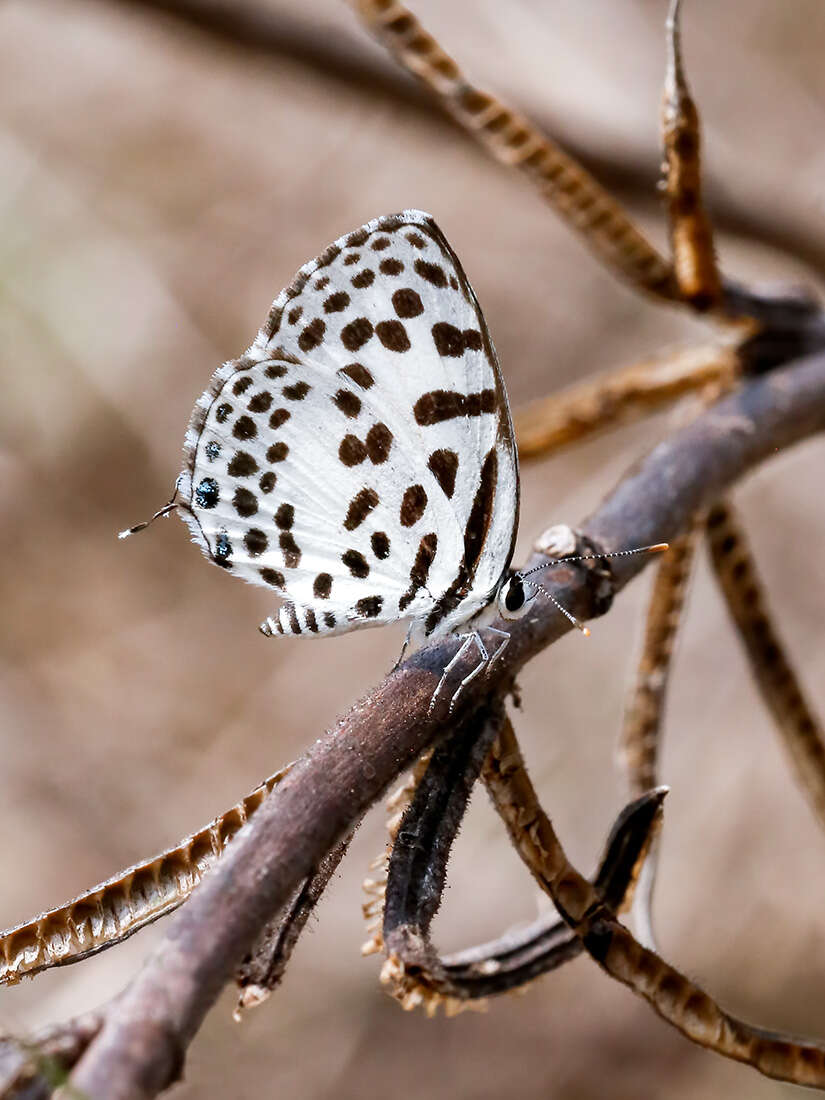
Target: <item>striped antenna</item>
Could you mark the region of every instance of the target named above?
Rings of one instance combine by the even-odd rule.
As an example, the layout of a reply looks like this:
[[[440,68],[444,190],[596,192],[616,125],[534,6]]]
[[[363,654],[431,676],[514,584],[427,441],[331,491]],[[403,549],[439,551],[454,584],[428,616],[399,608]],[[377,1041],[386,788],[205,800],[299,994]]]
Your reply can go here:
[[[519,571],[517,575],[523,579],[537,572],[563,562],[602,559],[642,553],[657,553],[666,551],[669,547],[669,543],[659,543],[643,547],[627,550],[601,554],[574,555],[550,559],[545,563],[526,571]],[[591,634],[590,630],[574,616],[546,589],[539,585],[538,590],[555,605],[558,610],[578,629],[588,638]]]
[[[547,562],[526,571],[519,571],[518,574],[522,579],[535,573],[559,563],[571,561],[594,560],[645,553],[657,553],[666,551],[669,547],[669,543],[659,543],[634,549],[596,554],[563,556],[558,558],[550,558]]]

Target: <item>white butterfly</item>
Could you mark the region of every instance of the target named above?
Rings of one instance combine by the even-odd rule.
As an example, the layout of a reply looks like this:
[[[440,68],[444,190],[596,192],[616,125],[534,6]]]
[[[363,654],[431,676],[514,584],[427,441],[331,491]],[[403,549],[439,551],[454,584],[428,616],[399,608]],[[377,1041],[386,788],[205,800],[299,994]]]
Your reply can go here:
[[[410,619],[406,647],[449,633],[460,633],[464,643],[446,668],[432,699],[434,703],[453,665],[475,644],[482,659],[451,699],[505,650],[509,635],[489,625],[497,616],[513,620],[524,615],[539,590],[510,569],[519,513],[518,461],[508,400],[494,349],[476,297],[455,254],[430,215],[413,210],[373,220],[332,245],[301,269],[275,302],[253,345],[244,355],[219,367],[194,409],[185,441],[185,469],[178,481],[176,506],[208,559],[250,582],[268,587],[286,602],[260,626],[265,635],[321,636]],[[491,655],[478,630],[484,626],[497,640]]]

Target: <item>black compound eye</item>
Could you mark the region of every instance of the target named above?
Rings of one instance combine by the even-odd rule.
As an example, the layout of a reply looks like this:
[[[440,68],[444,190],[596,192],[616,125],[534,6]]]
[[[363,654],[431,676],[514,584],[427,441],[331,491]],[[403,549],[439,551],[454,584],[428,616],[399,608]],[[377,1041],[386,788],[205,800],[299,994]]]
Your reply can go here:
[[[515,612],[522,608],[525,602],[525,596],[524,587],[520,578],[515,577],[509,582],[504,601],[504,606],[508,612]]]

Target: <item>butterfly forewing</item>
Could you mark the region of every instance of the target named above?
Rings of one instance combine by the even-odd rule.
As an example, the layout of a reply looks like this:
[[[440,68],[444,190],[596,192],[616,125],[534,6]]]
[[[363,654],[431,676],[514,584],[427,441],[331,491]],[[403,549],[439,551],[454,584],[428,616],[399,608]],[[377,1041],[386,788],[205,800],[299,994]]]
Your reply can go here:
[[[509,562],[517,519],[518,489],[515,451],[507,400],[483,317],[462,268],[430,217],[415,211],[376,220],[330,246],[322,256],[306,265],[278,299],[252,348],[239,360],[223,365],[196,407],[187,438],[187,466],[181,484],[182,508],[196,538],[211,558],[251,582],[268,585],[325,630],[340,630],[413,616],[427,623],[425,634],[448,629],[486,602]]]

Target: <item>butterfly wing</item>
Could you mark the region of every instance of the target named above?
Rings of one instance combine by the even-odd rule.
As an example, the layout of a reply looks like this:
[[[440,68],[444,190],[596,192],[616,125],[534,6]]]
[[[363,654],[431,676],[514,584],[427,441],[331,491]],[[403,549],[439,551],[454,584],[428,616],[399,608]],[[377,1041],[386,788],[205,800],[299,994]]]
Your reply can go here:
[[[244,356],[221,367],[196,406],[186,441],[186,464],[179,491],[182,513],[208,557],[253,583],[268,585],[293,604],[277,619],[281,632],[336,632],[410,616],[422,620],[425,634],[447,629],[487,601],[510,561],[517,519],[519,482],[507,397],[481,311],[459,263],[437,226],[426,214],[410,211],[372,222],[334,244],[305,267],[276,301],[254,344]]]

